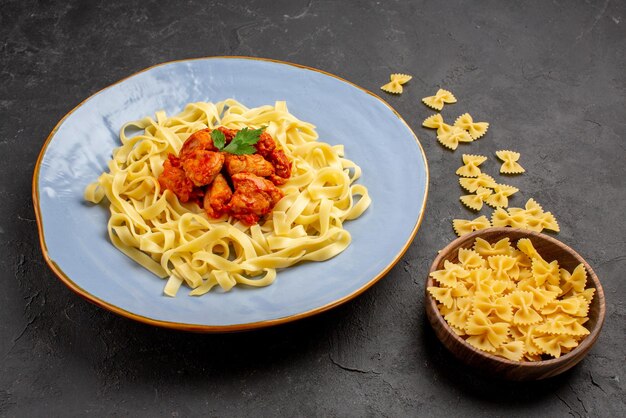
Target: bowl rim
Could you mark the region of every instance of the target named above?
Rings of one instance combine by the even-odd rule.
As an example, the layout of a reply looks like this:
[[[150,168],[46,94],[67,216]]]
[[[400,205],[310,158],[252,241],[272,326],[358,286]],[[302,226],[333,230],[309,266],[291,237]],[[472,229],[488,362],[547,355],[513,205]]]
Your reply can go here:
[[[533,231],[518,228],[504,227],[491,227],[460,236],[441,249],[431,265],[428,274],[424,291],[427,299],[424,307],[428,310],[428,304],[435,315],[436,321],[442,325],[446,332],[465,348],[470,350],[473,354],[503,365],[525,368],[547,367],[565,363],[582,351],[586,353],[596,341],[604,323],[606,313],[605,298],[604,292],[599,279],[589,264],[574,250],[564,243],[548,235]],[[427,288],[433,284],[433,279],[430,275],[445,258],[449,254],[459,247],[462,242],[480,237],[487,232],[500,232],[508,235],[512,232],[522,233],[528,237],[534,237],[545,240],[560,247],[569,252],[584,266],[588,273],[588,277],[594,284],[596,291],[595,296],[600,304],[597,320],[590,332],[576,348],[558,358],[536,361],[514,361],[477,349],[467,342],[453,331],[437,307],[436,301],[428,292]]]

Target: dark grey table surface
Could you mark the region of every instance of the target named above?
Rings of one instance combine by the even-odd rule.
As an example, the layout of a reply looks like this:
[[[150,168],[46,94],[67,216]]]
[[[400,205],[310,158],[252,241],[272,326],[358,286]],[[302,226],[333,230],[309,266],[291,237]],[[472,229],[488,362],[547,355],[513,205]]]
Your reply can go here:
[[[478,415],[615,416],[626,414],[626,277],[626,144],[626,1],[537,1],[528,2],[360,1],[137,2],[139,1],[0,1],[0,321],[0,416],[142,415],[147,416],[406,416],[419,415],[452,416]],[[31,176],[40,148],[58,120],[85,98],[112,83],[146,67],[170,60],[217,55],[248,55],[291,61],[335,73],[382,96],[403,115],[422,141],[430,166],[430,192],[424,221],[408,252],[384,279],[360,297],[329,312],[294,323],[258,331],[225,335],[190,334],[145,326],[96,307],[71,293],[49,270],[41,255],[31,199]],[[422,295],[427,270],[438,249],[452,239],[451,218],[472,216],[457,202],[461,191],[454,175],[462,152],[447,152],[436,142],[433,132],[420,128],[421,121],[431,113],[419,100],[441,86],[453,90],[460,102],[444,112],[454,116],[466,111],[492,124],[486,137],[465,149],[491,155],[499,148],[520,150],[527,173],[508,181],[521,189],[513,204],[534,197],[558,217],[562,231],[556,236],[586,257],[601,279],[607,296],[607,321],[597,344],[581,364],[559,377],[535,383],[508,383],[486,378],[458,363],[436,339],[425,318]],[[405,72],[415,76],[402,96],[388,96],[378,90],[392,72]]]

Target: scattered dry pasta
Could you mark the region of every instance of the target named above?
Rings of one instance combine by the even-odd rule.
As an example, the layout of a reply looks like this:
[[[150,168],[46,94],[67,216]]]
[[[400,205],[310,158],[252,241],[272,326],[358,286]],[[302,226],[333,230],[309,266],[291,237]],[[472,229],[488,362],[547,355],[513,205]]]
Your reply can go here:
[[[490,124],[486,122],[474,122],[473,119],[469,113],[465,113],[457,118],[453,125],[468,131],[473,140],[478,139],[485,135]]]
[[[492,188],[494,193],[488,197],[484,202],[495,208],[501,207],[508,208],[508,197],[518,192],[520,190],[515,187],[503,184],[495,184]]]
[[[456,174],[463,177],[478,177],[481,173],[479,166],[487,160],[487,157],[479,155],[463,154],[462,157],[464,165],[458,169],[457,168]]]
[[[456,219],[453,220],[453,228],[456,233],[459,237],[470,233],[479,230],[489,228],[491,227],[491,223],[487,217],[483,215],[472,220]]]
[[[558,260],[549,262],[542,258],[528,238],[517,241],[517,249],[512,246],[509,239],[505,238],[493,244],[477,237],[472,249],[461,248],[458,253],[458,264],[445,260],[443,269],[431,273],[435,286],[428,287],[428,292],[438,303],[438,309],[454,332],[475,348],[514,361],[537,361],[553,357],[557,358],[575,348],[589,332],[584,326],[588,319],[589,307],[595,292],[595,288],[586,288],[587,272],[581,263],[571,272],[559,267]]]
[[[427,118],[423,121],[422,126],[433,129],[437,129],[437,135],[441,135],[449,133],[453,130],[453,126],[445,123],[441,114],[437,113]]]
[[[509,208],[508,211],[501,207],[499,207],[493,212],[491,222],[493,227],[501,227],[508,226],[540,232],[546,229],[556,232],[560,232],[560,228],[556,219],[551,212],[544,212],[543,208],[532,198],[527,201],[524,208]]]
[[[406,83],[412,79],[412,76],[405,74],[390,74],[390,82],[380,87],[382,90],[394,94],[400,94],[404,91],[402,85]]]
[[[508,150],[502,150],[496,151],[496,155],[503,161],[500,171],[500,173],[509,174],[517,174],[525,172],[525,169],[517,162],[521,156],[520,153]]]
[[[480,173],[476,178],[460,178],[459,181],[460,185],[466,190],[471,193],[475,192],[479,187],[492,188],[496,186],[494,178],[484,173]]]
[[[466,206],[471,209],[477,211],[481,210],[484,201],[493,193],[490,189],[479,187],[474,194],[466,195],[460,197],[461,202]]]
[[[455,96],[449,91],[443,89],[439,89],[435,95],[426,97],[422,99],[422,102],[429,107],[439,111],[443,109],[444,103],[452,104],[457,102]]]
[[[440,134],[438,129],[437,139],[443,146],[452,150],[456,150],[460,142],[472,142],[472,139],[468,132],[460,128],[448,125],[445,125],[445,127],[440,128],[442,132]]]

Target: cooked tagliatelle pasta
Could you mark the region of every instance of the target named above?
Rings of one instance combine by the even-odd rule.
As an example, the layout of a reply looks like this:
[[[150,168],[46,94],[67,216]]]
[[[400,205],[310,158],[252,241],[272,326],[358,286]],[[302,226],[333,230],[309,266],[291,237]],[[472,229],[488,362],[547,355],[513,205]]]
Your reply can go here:
[[[250,109],[231,98],[218,103],[201,102],[188,104],[180,114],[169,117],[162,111],[157,112],[155,119],[149,117],[125,124],[120,131],[121,147],[115,149],[107,171],[85,189],[85,199],[96,204],[106,197],[111,214],[108,224],[109,238],[119,250],[161,278],[167,278],[164,293],[174,297],[183,282],[191,288],[191,295],[202,295],[217,285],[226,292],[238,284],[253,286],[267,286],[275,280],[277,269],[291,266],[300,261],[324,261],[340,253],[351,243],[350,233],[343,228],[343,222],[359,217],[371,203],[366,186],[354,182],[362,175],[359,166],[344,157],[344,147],[320,142],[314,126],[297,118],[289,112],[285,102]],[[181,203],[173,192],[162,189],[157,179],[163,170],[163,164],[169,153],[177,155],[186,139],[195,131],[219,127],[257,129],[262,127],[273,137],[292,163],[291,178],[280,188],[284,195],[264,221],[250,226],[233,218],[212,219],[195,203]],[[140,134],[131,136],[138,129]]]

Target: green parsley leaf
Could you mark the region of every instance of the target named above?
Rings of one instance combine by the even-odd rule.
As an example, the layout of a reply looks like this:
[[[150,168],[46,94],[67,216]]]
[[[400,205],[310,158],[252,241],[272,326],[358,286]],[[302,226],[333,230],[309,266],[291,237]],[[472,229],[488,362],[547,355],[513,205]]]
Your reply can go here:
[[[223,150],[232,154],[240,155],[256,153],[256,149],[253,145],[259,141],[261,134],[266,127],[263,127],[255,130],[251,130],[247,128],[244,128],[237,132],[237,133],[233,139]]]
[[[215,129],[211,132],[211,136],[214,146],[218,148],[218,150],[222,150],[224,147],[226,139],[224,133],[217,129]]]

